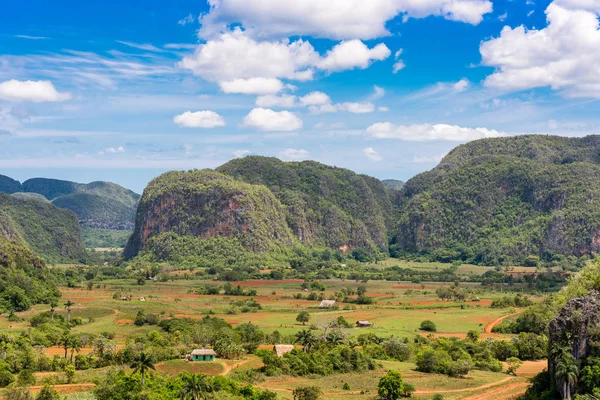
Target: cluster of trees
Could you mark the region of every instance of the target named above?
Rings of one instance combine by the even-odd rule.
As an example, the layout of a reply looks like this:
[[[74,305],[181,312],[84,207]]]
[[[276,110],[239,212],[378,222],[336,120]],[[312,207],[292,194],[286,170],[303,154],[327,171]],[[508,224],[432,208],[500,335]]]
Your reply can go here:
[[[194,292],[203,295],[218,295],[222,294],[228,296],[256,296],[258,292],[254,289],[249,288],[247,289],[243,288],[239,285],[234,287],[230,282],[226,282],[226,283],[220,286],[216,285],[205,284],[204,286]]]
[[[94,395],[97,400],[113,400],[136,399],[161,400],[193,400],[210,398],[216,400],[275,400],[277,397],[276,393],[267,390],[256,388],[251,385],[243,385],[231,379],[221,376],[210,377],[200,374],[183,373],[173,378],[165,377],[158,374],[149,373],[153,366],[151,360],[138,358],[136,362],[131,365],[135,367],[133,374],[127,374],[124,370],[116,369],[109,370],[105,376],[100,380],[94,391]]]
[[[526,296],[522,296],[521,294],[517,294],[514,296],[504,296],[500,298],[493,300],[491,304],[491,308],[495,308],[528,307],[534,304],[533,303],[530,298]]]
[[[15,312],[28,310],[32,305],[54,301],[59,298],[60,294],[50,273],[43,260],[24,245],[8,241],[0,238],[0,312]]]

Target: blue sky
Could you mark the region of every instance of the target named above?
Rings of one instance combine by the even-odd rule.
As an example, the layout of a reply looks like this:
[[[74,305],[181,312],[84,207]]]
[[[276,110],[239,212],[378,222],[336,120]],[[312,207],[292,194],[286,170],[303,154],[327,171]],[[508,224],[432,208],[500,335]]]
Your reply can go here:
[[[534,133],[579,136],[600,132],[600,41],[598,0],[524,0],[502,1],[474,0],[300,0],[294,3],[277,0],[213,0],[209,1],[106,1],[101,3],[74,1],[11,1],[1,4],[0,21],[0,173],[22,180],[39,175],[79,181],[110,180],[141,192],[150,178],[170,169],[213,168],[235,157],[256,154],[291,160],[311,159],[383,178],[407,179],[436,165],[447,152],[461,143],[480,138]]]

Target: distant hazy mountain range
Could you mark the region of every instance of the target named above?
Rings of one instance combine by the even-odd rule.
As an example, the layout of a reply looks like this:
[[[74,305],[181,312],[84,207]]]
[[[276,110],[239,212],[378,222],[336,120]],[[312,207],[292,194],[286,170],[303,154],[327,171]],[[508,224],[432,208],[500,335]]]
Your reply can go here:
[[[119,230],[133,230],[137,202],[140,196],[132,191],[110,182],[94,182],[87,184],[83,184],[54,179],[38,178],[31,179],[21,183],[8,177],[0,175],[0,191],[19,198],[27,198],[50,202],[57,207],[73,211],[77,216],[80,223],[83,227]]]

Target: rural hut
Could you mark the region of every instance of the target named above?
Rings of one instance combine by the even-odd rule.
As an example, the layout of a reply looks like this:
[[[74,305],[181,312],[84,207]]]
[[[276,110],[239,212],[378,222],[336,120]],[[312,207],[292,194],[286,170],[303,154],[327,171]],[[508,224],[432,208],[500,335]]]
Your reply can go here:
[[[278,357],[282,357],[285,354],[290,352],[294,349],[294,345],[290,345],[278,344],[274,346],[273,351],[275,352]]]
[[[363,327],[370,327],[372,325],[369,321],[365,320],[359,320],[358,322],[357,320],[355,326],[360,328]]]
[[[190,361],[214,361],[216,358],[216,352],[212,349],[195,349],[191,352],[190,357]]]
[[[334,300],[322,300],[319,306],[319,308],[332,308],[336,305],[336,301]]]

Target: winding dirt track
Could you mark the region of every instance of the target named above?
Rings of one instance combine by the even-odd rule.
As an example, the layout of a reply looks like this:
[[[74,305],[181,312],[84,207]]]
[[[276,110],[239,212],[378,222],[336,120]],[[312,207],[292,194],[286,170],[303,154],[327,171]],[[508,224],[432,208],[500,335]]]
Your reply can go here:
[[[448,393],[458,393],[475,391],[484,390],[501,384],[509,381],[513,379],[513,377],[508,377],[499,381],[483,385],[476,387],[465,388],[461,389],[443,390],[416,390],[413,394],[427,394]]]
[[[490,334],[492,333],[493,328],[501,323],[506,319],[512,316],[520,314],[518,313],[514,313],[512,314],[506,315],[499,318],[486,325],[485,329],[485,333]]]

